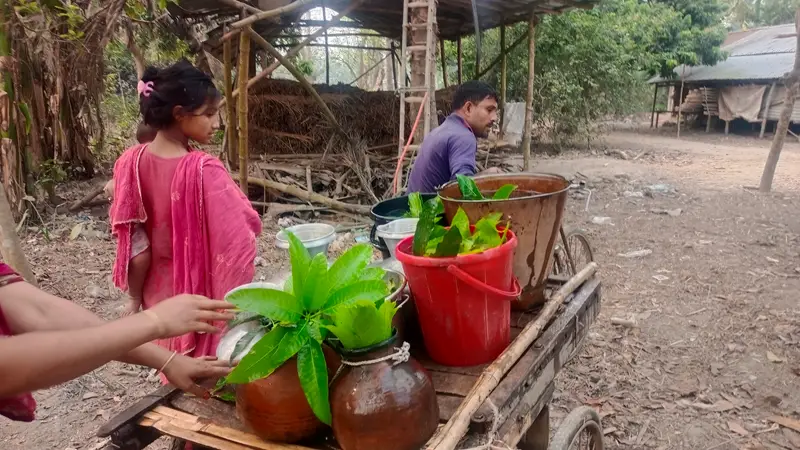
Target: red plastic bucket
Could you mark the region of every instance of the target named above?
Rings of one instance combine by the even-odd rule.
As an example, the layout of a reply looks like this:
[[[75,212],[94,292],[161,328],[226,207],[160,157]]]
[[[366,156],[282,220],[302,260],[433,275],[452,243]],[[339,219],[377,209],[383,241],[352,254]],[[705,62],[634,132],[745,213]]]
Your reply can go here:
[[[425,345],[429,355],[435,362],[450,366],[472,366],[491,362],[504,351],[510,342],[510,318],[511,302],[520,295],[521,289],[513,273],[513,255],[518,240],[509,230],[507,242],[499,247],[477,254],[446,258],[416,257],[412,252],[413,237],[406,238],[397,245],[396,257],[401,262],[411,291],[414,297]]]

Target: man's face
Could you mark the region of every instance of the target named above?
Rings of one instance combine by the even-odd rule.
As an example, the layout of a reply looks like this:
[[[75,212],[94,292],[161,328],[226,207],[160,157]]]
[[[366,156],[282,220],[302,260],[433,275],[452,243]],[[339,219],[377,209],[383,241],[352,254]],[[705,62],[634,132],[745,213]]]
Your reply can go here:
[[[488,137],[489,131],[493,124],[497,119],[498,102],[489,96],[478,103],[467,102],[464,107],[463,112],[464,117],[476,136],[484,138]]]

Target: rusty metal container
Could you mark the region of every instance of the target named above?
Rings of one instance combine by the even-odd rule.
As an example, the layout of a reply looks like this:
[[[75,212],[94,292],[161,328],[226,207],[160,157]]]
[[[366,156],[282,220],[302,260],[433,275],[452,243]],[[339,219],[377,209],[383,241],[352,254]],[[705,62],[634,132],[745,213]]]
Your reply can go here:
[[[483,200],[473,201],[461,199],[461,193],[457,182],[448,183],[440,189],[439,194],[444,205],[446,219],[450,222],[460,206],[467,214],[471,223],[492,212],[502,212],[504,216],[503,220],[508,220],[519,242],[515,252],[513,270],[523,289],[520,299],[512,305],[517,309],[528,309],[544,302],[544,290],[552,265],[553,250],[559,234],[570,184],[568,180],[558,175],[537,173],[517,173],[480,176],[474,178],[479,189],[486,197],[490,197],[505,184],[516,184],[517,188],[509,200]]]

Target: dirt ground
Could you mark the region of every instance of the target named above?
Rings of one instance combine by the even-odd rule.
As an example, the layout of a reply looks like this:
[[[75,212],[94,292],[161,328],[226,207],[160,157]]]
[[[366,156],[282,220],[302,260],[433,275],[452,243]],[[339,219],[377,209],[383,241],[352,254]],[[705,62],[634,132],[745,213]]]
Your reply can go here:
[[[602,312],[583,349],[559,377],[551,415],[555,426],[571,408],[587,403],[602,413],[607,449],[800,449],[800,433],[773,426],[775,417],[800,419],[800,252],[800,143],[789,142],[781,158],[772,195],[761,195],[746,187],[757,185],[770,143],[766,140],[688,133],[679,141],[670,129],[613,131],[604,138],[603,149],[536,158],[535,171],[555,172],[585,181],[592,194],[574,194],[569,205],[568,226],[585,230],[591,239],[603,282]],[[40,404],[39,421],[30,425],[0,421],[0,449],[100,449],[104,443],[93,435],[105,420],[159,385],[141,368],[114,363],[77,380],[35,395]],[[109,285],[114,246],[107,232],[101,207],[93,212],[45,219],[47,232],[41,227],[28,228],[22,240],[44,289],[75,301],[110,319],[118,314],[123,300]],[[272,236],[277,225],[268,223],[260,243],[258,277],[270,278],[287,267],[283,254],[273,248]],[[644,249],[645,257],[625,255]],[[89,190],[86,184],[64,190]]]

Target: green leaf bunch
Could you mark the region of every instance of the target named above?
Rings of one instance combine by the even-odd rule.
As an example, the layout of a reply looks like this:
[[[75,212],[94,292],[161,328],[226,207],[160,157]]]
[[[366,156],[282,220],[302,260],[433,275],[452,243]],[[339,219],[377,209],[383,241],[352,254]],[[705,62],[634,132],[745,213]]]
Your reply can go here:
[[[476,223],[472,232],[468,216],[463,209],[459,208],[448,229],[430,219],[435,215],[427,204],[423,211],[414,236],[413,249],[413,254],[417,256],[436,257],[449,257],[460,255],[480,253],[499,246],[506,242],[509,223],[506,223],[502,233],[497,232],[502,218],[502,213],[491,213],[482,218]]]
[[[391,338],[393,333],[392,320],[398,309],[397,305],[391,299],[374,303],[361,303],[351,308],[340,308],[332,316],[333,324],[325,327],[338,338],[345,349],[352,350],[368,348]]]
[[[331,423],[328,387],[328,372],[322,347],[330,326],[338,326],[330,319],[351,308],[374,305],[385,298],[389,292],[384,278],[385,272],[378,268],[367,268],[372,256],[372,248],[365,244],[354,246],[328,267],[326,256],[321,253],[312,258],[295,234],[287,232],[292,274],[283,289],[247,288],[231,292],[226,298],[240,310],[259,315],[272,322],[273,328],[251,350],[227,378],[227,383],[238,384],[247,383],[267,377],[293,357],[297,357],[298,375],[306,397],[316,416],[327,425]]]
[[[462,197],[465,200],[488,200],[479,189],[473,178],[462,175],[457,175],[457,180]],[[511,195],[517,188],[517,186],[512,184],[506,184],[496,191],[490,200],[505,200],[509,199]]]

